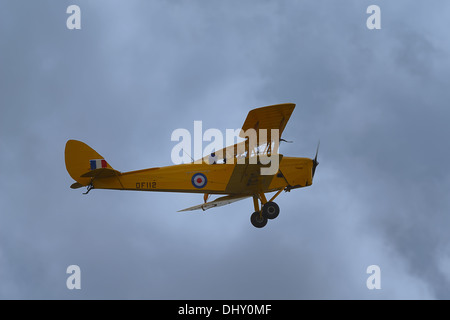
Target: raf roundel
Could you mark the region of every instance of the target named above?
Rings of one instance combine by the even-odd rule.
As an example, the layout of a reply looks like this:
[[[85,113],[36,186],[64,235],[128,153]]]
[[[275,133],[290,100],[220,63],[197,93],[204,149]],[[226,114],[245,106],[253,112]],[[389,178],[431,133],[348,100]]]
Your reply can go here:
[[[192,180],[191,180],[194,187],[199,188],[199,189],[204,187],[207,183],[207,179],[205,175],[201,173],[197,173],[192,176]]]

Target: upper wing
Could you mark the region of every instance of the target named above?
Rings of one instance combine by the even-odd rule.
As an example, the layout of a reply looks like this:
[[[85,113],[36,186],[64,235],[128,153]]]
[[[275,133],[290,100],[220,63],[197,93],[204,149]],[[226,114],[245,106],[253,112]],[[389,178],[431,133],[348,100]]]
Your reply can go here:
[[[247,138],[246,140],[231,146],[216,151],[216,160],[219,161],[225,158],[230,158],[243,153],[247,153],[247,156],[251,156],[250,154],[257,147],[270,144],[274,138],[271,134],[271,130],[276,129],[278,130],[278,138],[280,138],[295,107],[295,104],[291,103],[286,103],[258,108],[254,109],[249,112],[240,132],[239,136],[242,138]],[[249,138],[245,134],[250,129],[254,129],[256,134],[256,139],[253,146],[249,145]],[[257,153],[262,154],[266,153],[268,149],[267,147],[261,152],[258,148]],[[203,158],[203,162],[208,163],[209,159],[209,155],[207,155]],[[270,152],[278,152],[274,148],[270,148]],[[268,131],[265,134],[260,131],[264,129]],[[276,146],[278,145],[279,141],[276,141]]]
[[[242,200],[251,196],[246,195],[244,196],[240,195],[238,196],[226,196],[220,197],[216,199],[213,201],[209,202],[199,205],[180,210],[177,212],[190,211],[198,210],[202,209],[203,211],[214,207],[218,207],[222,206],[238,201]]]
[[[281,104],[263,107],[254,109],[249,112],[245,121],[242,127],[240,137],[244,139],[244,132],[249,129],[256,129],[258,137],[259,142],[259,129],[265,129],[269,130],[274,129],[279,129],[279,136],[281,137],[283,131],[296,105],[288,102],[287,104]]]

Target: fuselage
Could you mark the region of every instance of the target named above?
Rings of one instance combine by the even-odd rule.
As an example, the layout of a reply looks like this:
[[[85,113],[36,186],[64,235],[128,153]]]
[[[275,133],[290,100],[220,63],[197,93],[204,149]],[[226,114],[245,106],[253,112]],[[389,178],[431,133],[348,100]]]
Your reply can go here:
[[[127,190],[194,193],[223,194],[257,194],[263,192],[269,192],[286,188],[297,188],[312,185],[312,172],[313,160],[308,158],[290,157],[282,157],[276,174],[270,175],[260,175],[261,164],[239,164],[235,163],[217,164],[183,164],[126,172],[122,172],[120,175],[93,179],[92,184],[95,189],[110,189]]]

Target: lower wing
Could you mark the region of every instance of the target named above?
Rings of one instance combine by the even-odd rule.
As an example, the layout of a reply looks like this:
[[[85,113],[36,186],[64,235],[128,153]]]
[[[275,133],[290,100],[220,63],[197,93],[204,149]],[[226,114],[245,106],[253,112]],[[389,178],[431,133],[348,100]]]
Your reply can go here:
[[[177,212],[190,211],[198,210],[202,209],[204,211],[211,208],[223,206],[238,201],[251,197],[252,196],[246,195],[230,195],[226,196],[220,197],[213,201],[204,203],[204,204],[199,205],[180,210]]]

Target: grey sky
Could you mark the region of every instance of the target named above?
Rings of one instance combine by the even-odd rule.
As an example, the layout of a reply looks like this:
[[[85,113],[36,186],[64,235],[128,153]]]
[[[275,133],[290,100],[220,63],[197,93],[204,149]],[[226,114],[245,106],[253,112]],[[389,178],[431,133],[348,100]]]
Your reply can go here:
[[[414,1],[289,1],[2,1],[0,10],[0,298],[76,299],[81,298],[217,299],[450,299],[449,164],[450,39],[448,35],[450,7],[449,1]],[[179,128],[193,129],[193,120],[203,120],[203,128],[240,128],[250,108],[292,101],[297,106],[282,136],[296,143],[281,145],[284,155],[313,157],[318,139],[322,142],[314,185],[279,196],[280,216],[261,230],[252,227],[249,219],[253,206],[250,200],[198,213],[179,213],[175,211],[201,203],[201,195],[127,192],[93,190],[87,197],[68,187],[73,182],[64,167],[64,144],[69,139],[82,140],[101,153],[116,170],[124,171],[171,164],[170,152],[175,143],[170,141],[172,131]],[[81,267],[83,289],[70,291],[66,288],[66,267],[74,263]],[[66,9],[71,3],[81,6],[82,30],[66,29]],[[374,263],[381,267],[381,290],[366,289],[366,268]],[[380,5],[382,30],[366,29],[367,7],[372,4]]]

